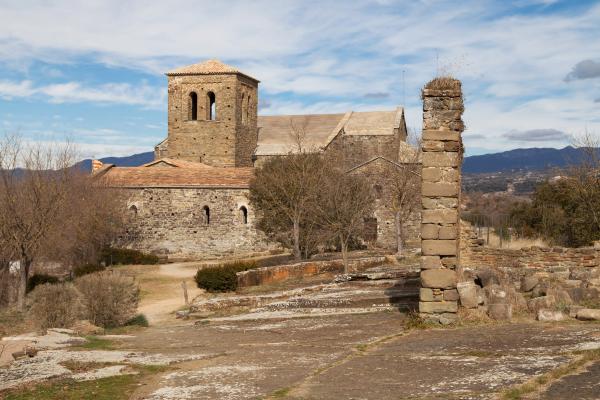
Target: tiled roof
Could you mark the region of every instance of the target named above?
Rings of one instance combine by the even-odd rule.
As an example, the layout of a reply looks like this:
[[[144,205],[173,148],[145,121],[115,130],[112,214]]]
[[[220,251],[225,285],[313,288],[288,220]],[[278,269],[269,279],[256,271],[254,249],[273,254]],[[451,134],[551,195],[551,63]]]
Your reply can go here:
[[[203,62],[182,67],[171,70],[166,73],[167,76],[190,75],[200,75],[223,74],[241,74],[258,82],[258,80],[244,73],[232,66],[225,64],[220,61],[215,59],[211,59]]]
[[[125,187],[129,188],[148,187],[195,187],[218,188],[247,188],[253,176],[253,168],[214,167],[199,163],[165,158],[137,167],[123,167],[107,166],[96,174],[111,187]]]
[[[297,148],[294,138],[294,132],[304,132],[303,146],[310,149],[317,149],[326,147],[342,129],[346,135],[360,136],[367,135],[393,135],[395,129],[399,128],[403,118],[403,109],[400,107],[392,111],[358,112],[350,112],[343,114],[283,115],[279,116],[258,116],[258,123],[259,131],[256,155],[260,156],[285,154]]]

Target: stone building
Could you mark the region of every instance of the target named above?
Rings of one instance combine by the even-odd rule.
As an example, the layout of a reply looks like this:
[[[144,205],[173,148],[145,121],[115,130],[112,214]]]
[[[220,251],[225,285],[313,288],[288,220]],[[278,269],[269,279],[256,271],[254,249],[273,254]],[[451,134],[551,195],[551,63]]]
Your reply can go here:
[[[378,196],[375,215],[364,217],[369,232],[363,239],[371,245],[390,248],[395,248],[394,214],[390,210],[385,181],[391,169],[401,169],[405,163],[415,163],[415,150],[406,143],[407,132],[403,108],[387,111],[300,115],[258,116],[258,80],[216,60],[209,61],[168,71],[168,137],[155,147],[155,161],[139,167],[122,167],[94,164],[94,174],[106,178],[110,185],[126,191],[129,222],[123,245],[174,258],[192,258],[203,256],[246,255],[274,250],[276,245],[268,242],[262,233],[254,228],[255,214],[248,202],[248,190],[254,169],[271,157],[278,157],[298,150],[299,146],[312,151],[341,151],[348,172],[368,174]],[[419,213],[415,214],[406,228],[408,243],[417,241]]]

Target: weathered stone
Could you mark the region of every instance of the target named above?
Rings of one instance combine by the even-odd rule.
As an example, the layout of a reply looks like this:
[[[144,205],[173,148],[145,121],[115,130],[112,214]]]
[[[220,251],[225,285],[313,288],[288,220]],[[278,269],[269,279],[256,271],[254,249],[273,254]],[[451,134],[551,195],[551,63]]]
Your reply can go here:
[[[449,325],[457,321],[458,318],[456,313],[441,313],[443,314],[439,314],[438,320],[441,325]]]
[[[458,310],[458,306],[457,302],[453,301],[442,301],[440,302],[419,302],[419,312],[424,313],[456,313]]]
[[[537,314],[538,309],[549,309],[554,307],[556,303],[554,296],[543,296],[536,298],[528,300],[528,306],[529,310]]]
[[[457,167],[460,161],[459,160],[458,153],[435,152],[422,153],[422,162],[424,167]]]
[[[456,239],[458,235],[457,229],[458,228],[454,226],[448,227],[449,226],[439,227],[439,239],[447,240],[452,239]]]
[[[497,272],[489,268],[485,268],[483,269],[479,269],[476,274],[478,279],[481,283],[481,286],[485,288],[486,287],[494,284],[498,285],[500,284],[500,280],[497,274]]]
[[[443,197],[452,197],[458,195],[458,189],[457,185],[453,183],[437,182],[423,182],[422,187],[422,196]]]
[[[421,271],[420,278],[421,276],[421,283],[422,287],[429,288],[452,289],[456,288],[457,278],[455,271],[447,269],[432,269],[428,270]]]
[[[576,305],[573,305],[569,306],[569,317],[574,318],[576,318],[577,314],[578,311],[585,308],[584,306]]]
[[[446,255],[453,256],[457,254],[457,240],[422,240],[422,253],[425,255]]]
[[[456,131],[442,130],[424,130],[422,133],[422,140],[434,140],[455,141],[460,141],[460,132]]]
[[[566,280],[562,283],[568,288],[577,288],[581,287],[583,282],[581,280],[577,280],[569,279],[567,280]]]
[[[457,290],[455,289],[449,289],[443,291],[443,300],[446,301],[458,301],[459,299],[459,295]]]
[[[453,269],[457,266],[458,261],[457,257],[444,257],[441,259],[441,263],[443,267]]]
[[[421,238],[424,239],[438,239],[438,237],[439,225],[435,224],[422,224],[421,227]]]
[[[436,152],[443,151],[445,150],[445,146],[443,141],[435,140],[423,140],[422,145],[422,150],[427,152],[428,151]]]
[[[496,284],[492,284],[485,287],[484,290],[486,297],[486,302],[487,304],[508,302],[507,293],[500,285]]]
[[[495,320],[510,320],[512,317],[512,305],[508,303],[495,303],[491,304],[488,304],[488,316]]]
[[[577,319],[586,321],[590,320],[594,320],[596,321],[600,320],[600,309],[591,309],[583,308],[585,309],[578,310],[576,316]]]
[[[474,284],[474,282],[459,282],[457,285],[457,291],[460,297],[460,302],[463,307],[470,308],[476,308],[479,302],[478,299],[477,285]]]
[[[458,152],[460,149],[460,143],[456,141],[446,141],[448,142],[444,142],[444,144],[443,151],[450,152]]]
[[[569,305],[573,303],[573,301],[567,291],[561,288],[549,288],[547,291],[547,296],[551,296],[554,297],[556,304],[559,305],[564,306]]]
[[[90,335],[95,335],[103,333],[104,329],[93,324],[87,320],[80,320],[75,322],[71,328],[77,335],[85,336]]]
[[[458,211],[454,209],[436,209],[432,210],[422,210],[422,223],[436,223],[443,224],[456,223],[458,219]]]
[[[422,178],[424,182],[437,182],[441,180],[442,174],[442,170],[439,168],[431,167],[429,168],[422,168],[421,175],[422,173]]]
[[[442,267],[441,261],[439,256],[422,256],[421,259],[421,268],[424,269],[437,269]]]
[[[521,290],[524,292],[530,292],[534,287],[538,285],[539,281],[539,280],[536,276],[532,275],[528,276],[526,276],[522,278],[521,283]]]
[[[560,311],[551,310],[545,309],[539,309],[537,313],[537,320],[540,321],[546,321],[557,322],[562,321],[565,319],[565,315]]]
[[[420,288],[420,301],[429,302],[436,301],[440,301],[444,300],[443,290],[438,289],[424,288]]]

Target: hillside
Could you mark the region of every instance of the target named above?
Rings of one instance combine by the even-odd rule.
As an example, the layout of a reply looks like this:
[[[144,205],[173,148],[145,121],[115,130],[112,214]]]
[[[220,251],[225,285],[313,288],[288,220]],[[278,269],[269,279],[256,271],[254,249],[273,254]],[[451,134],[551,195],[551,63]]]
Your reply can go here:
[[[576,164],[583,158],[585,149],[568,146],[562,149],[546,148],[536,148],[516,149],[498,153],[466,157],[464,161],[463,168],[463,173],[485,173],[519,171],[537,171],[555,167],[564,167],[569,165]],[[600,155],[600,148],[597,153]]]

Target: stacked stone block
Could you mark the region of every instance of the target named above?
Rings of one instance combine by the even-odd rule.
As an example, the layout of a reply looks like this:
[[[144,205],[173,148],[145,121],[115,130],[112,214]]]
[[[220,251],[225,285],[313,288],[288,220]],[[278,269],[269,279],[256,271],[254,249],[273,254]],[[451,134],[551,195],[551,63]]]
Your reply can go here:
[[[427,84],[423,90],[422,183],[422,206],[421,245],[422,249],[421,280],[419,311],[424,318],[442,322],[454,320],[458,309],[457,272],[459,257],[460,231],[459,227],[462,144],[461,133],[465,129],[462,121],[463,105],[460,81],[447,78],[438,78]]]

